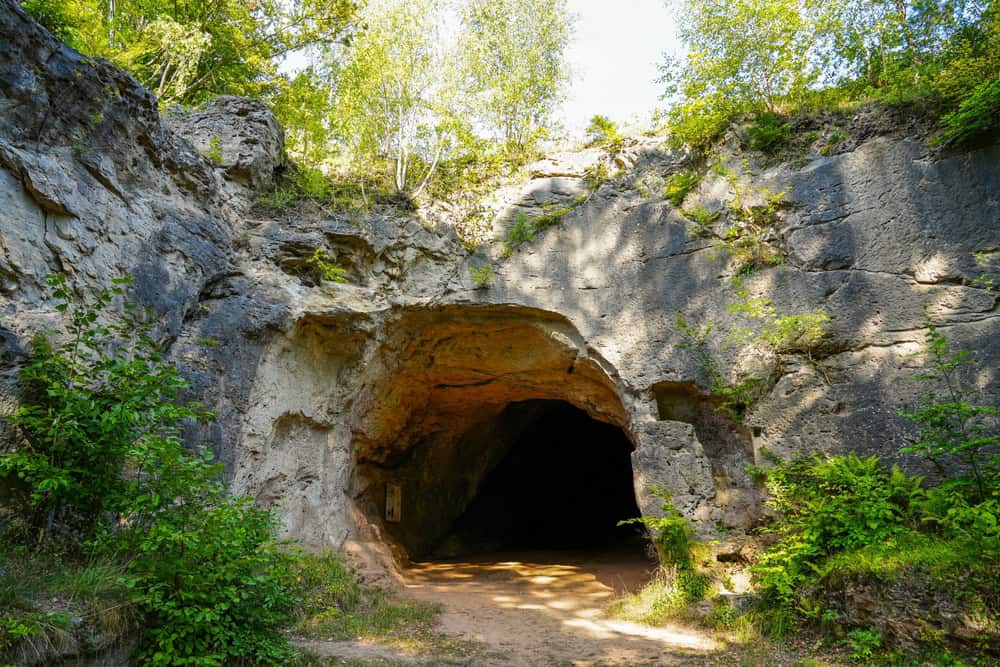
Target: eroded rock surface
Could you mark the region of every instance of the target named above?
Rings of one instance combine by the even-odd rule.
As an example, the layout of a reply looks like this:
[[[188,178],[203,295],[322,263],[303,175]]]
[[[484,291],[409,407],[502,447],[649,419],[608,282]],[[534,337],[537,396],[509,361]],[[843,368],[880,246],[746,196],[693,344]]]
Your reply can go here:
[[[519,425],[498,418],[510,403],[539,399],[564,401],[624,431],[633,445],[638,496],[644,509],[655,509],[645,491],[662,483],[703,532],[749,526],[759,514],[759,495],[745,471],[765,446],[778,452],[855,450],[894,458],[910,429],[897,412],[914,399],[925,310],[955,342],[975,352],[981,370],[974,379],[989,396],[1000,395],[997,295],[988,280],[1000,280],[1000,145],[960,154],[933,152],[914,140],[873,137],[834,157],[819,157],[802,166],[754,167],[737,182],[786,194],[773,239],[785,262],[745,277],[746,288],[788,314],[822,309],[831,317],[829,338],[815,355],[785,355],[778,363],[723,344],[731,331],[749,324],[732,310],[734,262],[714,243],[693,234],[683,215],[661,197],[664,178],[687,165],[688,156],[666,152],[654,138],[634,142],[620,158],[624,174],[593,189],[587,170],[602,157],[593,151],[540,163],[530,182],[496,197],[496,237],[525,210],[537,215],[556,205],[573,209],[505,260],[498,248],[470,256],[447,224],[404,213],[302,218],[259,211],[252,206],[283,166],[281,133],[270,112],[253,102],[227,97],[191,114],[161,119],[151,94],[108,64],[84,58],[49,37],[10,0],[0,0],[0,406],[10,411],[16,399],[16,370],[33,333],[51,327],[59,318],[44,288],[44,275],[61,270],[84,297],[122,273],[135,276],[132,296],[156,310],[162,339],[193,385],[190,394],[217,412],[217,422],[188,432],[191,442],[208,442],[225,463],[237,491],[281,507],[286,534],[314,545],[336,545],[365,531],[378,531],[396,543],[427,548],[468,503]],[[708,343],[720,351],[720,372],[761,364],[773,372],[768,392],[738,424],[717,412],[703,365],[674,325],[678,312],[694,323],[714,323]],[[709,175],[687,203],[718,211],[734,198],[733,182]],[[310,273],[306,260],[319,248],[347,270],[348,284],[326,284]],[[398,524],[381,521],[388,483],[402,487],[405,518]],[[468,268],[492,261],[496,278],[487,289],[475,289]]]

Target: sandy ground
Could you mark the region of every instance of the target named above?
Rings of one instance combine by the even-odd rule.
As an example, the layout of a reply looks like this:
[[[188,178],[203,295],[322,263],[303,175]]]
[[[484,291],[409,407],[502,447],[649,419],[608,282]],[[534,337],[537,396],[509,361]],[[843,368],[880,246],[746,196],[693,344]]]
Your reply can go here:
[[[627,665],[631,667],[694,665],[765,667],[844,665],[843,661],[812,640],[757,641],[742,645],[726,644],[721,636],[701,628],[683,625],[650,627],[609,617],[604,611],[611,599],[625,592],[638,590],[649,578],[656,565],[635,547],[611,553],[541,552],[491,554],[489,558],[418,563],[400,571],[384,567],[388,554],[381,544],[355,549],[351,558],[369,583],[390,588],[402,596],[439,605],[441,640],[418,655],[373,642],[295,641],[299,646],[325,659],[322,664],[350,667],[606,667]]]
[[[647,580],[654,565],[637,550],[592,555],[560,552],[497,554],[481,561],[420,563],[402,572],[406,596],[442,605],[441,623],[443,632],[482,644],[486,649],[469,663],[479,665],[687,665],[711,663],[711,655],[722,649],[709,634],[681,626],[652,628],[609,618],[603,610],[616,594],[639,589]]]

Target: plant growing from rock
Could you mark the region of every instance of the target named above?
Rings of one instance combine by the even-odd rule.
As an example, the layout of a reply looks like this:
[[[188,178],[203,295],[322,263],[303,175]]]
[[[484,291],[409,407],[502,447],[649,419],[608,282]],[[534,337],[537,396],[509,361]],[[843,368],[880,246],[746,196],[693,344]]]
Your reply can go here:
[[[347,283],[346,269],[334,264],[330,255],[325,249],[317,248],[313,253],[305,262],[305,266],[309,268],[314,278],[318,282],[326,281],[337,283]]]
[[[764,326],[755,335],[745,328],[737,329],[730,333],[730,339],[737,343],[749,340],[767,347],[779,354],[802,353],[811,358],[828,336],[827,328],[830,318],[823,310],[794,315],[780,314],[767,297],[752,297],[750,291],[741,278],[737,277],[732,280],[739,301],[726,305],[731,312],[762,321]]]
[[[472,281],[474,289],[485,289],[490,287],[495,277],[494,271],[492,263],[487,262],[477,267],[470,266],[469,271],[470,277]]]
[[[752,125],[748,128],[749,144],[752,149],[772,155],[788,141],[790,131],[789,124],[783,121],[781,117],[772,112],[765,112],[757,115]]]
[[[699,186],[701,181],[701,177],[697,172],[691,171],[673,173],[666,179],[665,195],[667,199],[673,206],[678,207],[682,206],[683,202],[689,193]]]
[[[209,142],[209,146],[204,155],[208,159],[214,164],[219,165],[223,162],[224,158],[221,146],[221,138],[216,136],[211,138]]]
[[[154,342],[147,314],[131,306],[106,322],[102,319],[116,298],[122,296],[127,279],[115,279],[113,287],[101,290],[90,304],[75,304],[64,276],[55,274],[47,279],[59,304],[57,308],[70,322],[57,341],[40,334],[33,339],[32,352],[19,374],[25,391],[21,405],[9,420],[19,437],[14,450],[0,454],[0,475],[17,477],[28,487],[27,525],[36,531],[40,543],[55,529],[70,527],[92,537],[106,511],[116,511],[133,483],[121,473],[126,461],[142,461],[152,443],[176,436],[181,420],[203,417],[201,406],[176,402],[187,385]]]
[[[900,413],[917,426],[917,438],[913,443],[901,449],[900,452],[920,455],[934,464],[940,473],[944,473],[946,461],[957,461],[967,469],[968,474],[954,477],[948,482],[949,486],[965,490],[974,503],[988,500],[991,492],[996,493],[1000,488],[1000,428],[997,407],[975,404],[980,398],[977,392],[969,387],[964,374],[973,364],[968,350],[952,347],[936,325],[927,318],[925,339],[927,348],[924,354],[924,369],[916,378],[931,388],[918,408]]]

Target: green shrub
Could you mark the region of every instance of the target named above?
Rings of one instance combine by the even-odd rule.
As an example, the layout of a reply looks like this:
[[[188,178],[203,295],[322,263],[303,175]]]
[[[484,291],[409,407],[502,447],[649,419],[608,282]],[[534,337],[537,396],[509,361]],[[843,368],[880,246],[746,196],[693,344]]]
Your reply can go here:
[[[673,146],[679,148],[685,146],[697,151],[705,151],[723,134],[733,121],[736,112],[720,95],[690,100],[685,104],[672,110],[668,118],[667,129],[669,136],[668,142]]]
[[[942,462],[957,462],[967,467],[968,474],[954,476],[946,483],[947,487],[960,490],[974,502],[986,501],[995,495],[1000,488],[1000,457],[995,456],[1000,444],[1000,427],[997,422],[997,407],[974,404],[981,398],[964,375],[972,365],[971,357],[967,350],[953,348],[935,324],[929,318],[925,323],[927,330],[924,368],[917,378],[931,389],[917,409],[900,413],[915,424],[918,430],[916,442],[901,449],[900,452],[922,455],[943,472]]]
[[[660,566],[654,578],[637,593],[625,596],[615,601],[611,608],[613,614],[652,625],[660,624],[691,604],[702,601],[710,589],[712,581],[711,575],[699,570],[695,563],[695,551],[700,545],[694,540],[694,532],[689,522],[672,503],[670,491],[664,487],[656,486],[650,490],[651,495],[661,500],[660,516],[645,516],[620,522],[619,525],[630,524],[642,524],[650,531],[652,542],[657,552]]]
[[[666,183],[665,195],[667,199],[673,206],[678,207],[682,205],[684,200],[691,191],[698,187],[701,181],[700,175],[692,171],[674,173],[668,177]]]
[[[621,151],[623,139],[616,123],[608,117],[601,115],[596,115],[591,118],[586,130],[591,145],[603,147],[607,149],[613,154]]]
[[[756,115],[754,124],[747,129],[750,139],[749,143],[751,148],[768,154],[773,154],[787,142],[790,134],[789,124],[783,121],[781,117],[774,113],[767,112]]]
[[[143,638],[138,656],[144,665],[225,665],[242,660],[260,664],[280,665],[293,654],[280,628],[290,621],[294,598],[287,558],[278,552],[274,537],[276,527],[274,515],[254,507],[251,498],[231,499],[223,485],[210,481],[220,470],[207,464],[193,475],[188,493],[176,499],[170,510],[162,513],[143,538],[123,580],[132,601],[145,615]]]
[[[204,156],[217,165],[222,164],[224,157],[221,146],[221,140],[218,136],[210,138],[209,147]]]
[[[660,559],[661,564],[675,566],[682,570],[693,570],[692,549],[694,545],[694,533],[687,519],[682,516],[677,508],[672,504],[670,491],[666,487],[656,486],[650,490],[651,495],[661,500],[661,516],[645,516],[620,522],[619,525],[640,523],[652,532],[652,540]]]
[[[939,143],[948,143],[960,146],[970,145],[1000,129],[1000,78],[991,81],[984,82],[975,87],[961,102],[958,109],[944,115],[941,119],[943,130],[935,140]]]
[[[347,277],[346,276],[347,270],[333,263],[330,255],[325,249],[317,248],[311,256],[305,261],[305,265],[310,271],[315,281],[318,283],[325,281],[337,283],[347,283]]]
[[[484,289],[489,287],[494,279],[494,272],[493,265],[488,262],[476,267],[470,266],[469,271],[470,277],[472,281],[474,289]]]
[[[883,543],[918,526],[914,503],[924,496],[920,478],[908,477],[897,468],[886,470],[875,457],[861,458],[852,453],[846,456],[812,457],[778,463],[766,473],[766,485],[770,495],[768,503],[781,517],[771,529],[779,536],[777,543],[766,551],[752,569],[763,599],[782,608],[794,610],[801,587],[816,577],[822,562],[831,554]]]
[[[20,476],[28,490],[24,500],[32,535],[71,527],[73,538],[93,538],[86,546],[89,555],[109,564],[102,568],[84,568],[58,585],[62,593],[94,595],[109,588],[109,575],[119,566],[125,571],[117,580],[142,615],[144,631],[138,653],[144,665],[221,665],[239,661],[277,665],[291,655],[287,641],[277,630],[288,618],[291,586],[285,557],[277,552],[274,515],[253,506],[251,499],[230,497],[220,478],[222,468],[206,449],[196,455],[184,448],[179,437],[182,421],[208,416],[199,404],[178,405],[179,393],[189,386],[153,343],[151,319],[128,303],[120,313],[109,309],[126,280],[115,280],[115,287],[101,291],[90,305],[73,304],[64,276],[51,276],[49,282],[69,322],[60,345],[39,337],[23,368],[24,400],[11,420],[21,438],[13,450],[0,455],[0,472]]]
[[[296,170],[293,181],[294,186],[299,193],[303,197],[314,199],[325,199],[329,193],[329,182],[325,174],[317,168],[300,168]]]
[[[713,226],[721,216],[721,212],[717,211],[711,212],[702,206],[698,206],[693,208],[685,208],[681,210],[682,215],[692,222],[690,226],[692,234],[702,238],[711,238],[717,236],[713,230]]]
[[[91,304],[74,304],[64,276],[58,275],[47,278],[62,311],[70,321],[57,344],[41,334],[33,340],[32,353],[20,370],[24,399],[10,420],[20,438],[15,449],[0,454],[0,476],[12,475],[22,480],[28,490],[26,522],[41,542],[52,528],[65,528],[93,536],[106,512],[126,512],[129,494],[150,492],[158,480],[149,476],[133,480],[123,474],[125,463],[141,463],[161,447],[161,441],[177,442],[181,421],[206,415],[198,404],[178,405],[179,393],[188,386],[154,342],[148,316],[132,306],[105,321],[106,311],[130,280],[116,279],[114,287],[100,291]]]
[[[877,630],[873,629],[857,629],[848,633],[848,643],[852,651],[851,656],[852,660],[869,662],[875,657],[876,651],[881,645],[882,641],[881,635]]]

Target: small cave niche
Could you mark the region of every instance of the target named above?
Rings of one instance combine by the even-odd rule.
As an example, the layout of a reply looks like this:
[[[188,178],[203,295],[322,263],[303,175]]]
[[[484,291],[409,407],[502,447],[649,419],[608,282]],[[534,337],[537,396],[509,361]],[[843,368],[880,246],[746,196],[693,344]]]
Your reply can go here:
[[[525,423],[501,460],[487,475],[468,506],[433,552],[432,556],[477,555],[492,552],[531,550],[603,550],[635,541],[642,533],[633,525],[618,525],[622,521],[639,516],[634,490],[631,460],[632,444],[620,428],[595,420],[584,411],[562,401],[535,400],[510,404],[501,415]],[[524,414],[530,414],[532,419],[522,420]]]
[[[728,528],[744,528],[754,523],[761,511],[761,491],[747,473],[747,466],[756,463],[753,443],[755,434],[751,428],[733,418],[729,412],[721,407],[721,400],[710,395],[695,383],[679,382],[663,382],[653,386],[659,419],[693,424],[696,436],[710,462],[716,490],[715,501],[723,511],[722,525]]]

